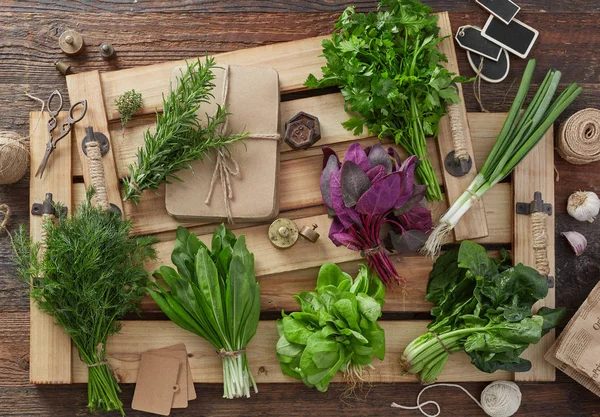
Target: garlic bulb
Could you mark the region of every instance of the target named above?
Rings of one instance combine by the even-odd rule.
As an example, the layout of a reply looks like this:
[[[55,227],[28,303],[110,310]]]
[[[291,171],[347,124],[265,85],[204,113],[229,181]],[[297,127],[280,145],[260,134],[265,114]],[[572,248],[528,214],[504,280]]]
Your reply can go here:
[[[585,249],[587,245],[587,239],[581,234],[577,232],[573,231],[569,231],[560,233],[568,240],[576,255],[577,256],[581,255]]]
[[[571,195],[568,200],[567,209],[568,213],[574,218],[579,221],[587,221],[591,223],[600,212],[600,200],[594,192],[584,191],[578,191]]]

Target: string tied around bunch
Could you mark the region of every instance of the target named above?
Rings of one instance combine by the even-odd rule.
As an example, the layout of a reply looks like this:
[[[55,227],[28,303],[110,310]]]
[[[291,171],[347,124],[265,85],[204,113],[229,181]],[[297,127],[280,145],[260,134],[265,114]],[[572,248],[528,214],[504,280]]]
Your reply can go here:
[[[234,359],[239,356],[245,353],[245,349],[242,349],[234,351],[228,351],[223,348],[216,352],[222,358],[232,358]]]
[[[96,352],[97,362],[96,362],[92,364],[86,364],[87,368],[91,368],[104,365],[108,365],[108,361],[104,360],[102,360],[102,354],[104,347],[103,343],[99,343],[96,347]]]
[[[457,384],[447,383],[440,383],[424,387],[419,393],[417,397],[417,404],[414,406],[408,406],[400,405],[394,402],[390,407],[408,410],[419,410],[421,414],[427,417],[438,417],[441,413],[441,408],[438,402],[430,400],[421,403],[421,396],[426,390],[438,387],[447,387],[458,388],[468,395],[489,417],[512,417],[518,410],[521,403],[522,395],[518,385],[511,381],[494,381],[485,388],[481,394],[481,401],[479,401],[463,387]],[[433,415],[424,410],[424,407],[429,405],[434,406],[436,411]]]

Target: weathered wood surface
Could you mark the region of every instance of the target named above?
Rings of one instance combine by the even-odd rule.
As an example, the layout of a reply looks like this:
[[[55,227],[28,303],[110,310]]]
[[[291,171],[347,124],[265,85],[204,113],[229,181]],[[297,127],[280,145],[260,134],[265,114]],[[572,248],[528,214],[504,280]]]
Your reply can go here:
[[[68,59],[75,72],[94,70],[106,71],[198,56],[205,51],[215,53],[327,34],[340,11],[350,2],[335,0],[294,1],[290,0],[271,1],[263,0],[225,2],[194,0],[124,2],[119,0],[91,1],[60,0],[26,1],[0,1],[0,24],[4,30],[0,45],[0,81],[3,86],[0,98],[3,110],[0,127],[26,135],[28,127],[27,112],[37,108],[37,104],[22,95],[25,90],[44,98],[57,86],[66,94],[65,78],[52,68],[53,61],[62,58],[57,42],[59,34],[66,28],[76,28],[82,32],[88,45],[84,56]],[[87,393],[85,385],[32,387],[28,382],[29,302],[10,262],[9,241],[0,233],[0,416],[86,416]],[[580,81],[586,90],[570,110],[600,106],[599,49],[600,4],[593,0],[554,1],[522,0],[520,18],[541,31],[540,38],[532,54],[538,61],[539,69],[553,67],[563,71],[565,81]],[[222,388],[219,384],[202,384],[198,388],[199,399],[172,415],[236,416],[256,414],[302,416],[318,411],[323,416],[359,415],[390,416],[390,402],[413,403],[421,386],[414,384],[379,384],[369,388],[368,401],[340,400],[341,385],[333,385],[328,393],[322,394],[298,384],[261,384],[259,394],[246,401],[221,400]],[[555,384],[520,383],[524,399],[518,416],[600,416],[599,399],[558,371]],[[600,277],[600,248],[591,243],[583,255],[575,259],[564,238],[556,236],[556,274],[560,287],[556,304],[565,306],[571,316]],[[565,214],[566,198],[577,189],[600,191],[600,164],[573,167],[556,156],[556,166],[561,178],[556,184],[556,231],[576,230],[585,234],[592,243],[600,238],[597,227],[575,221]],[[513,58],[509,78],[499,85],[484,84],[483,103],[489,111],[506,111],[517,89],[511,84],[523,70],[526,61]],[[453,29],[463,24],[482,24],[487,16],[474,2],[445,0],[425,1],[439,11],[449,10]],[[0,186],[0,200],[12,207],[11,232],[20,223],[28,223],[28,177],[11,186]],[[456,390],[441,387],[436,394],[428,394],[427,399],[435,397],[441,403],[443,416],[482,416],[481,410]],[[118,53],[117,61],[103,61],[96,52],[96,45],[105,40],[113,43]],[[468,111],[480,110],[469,87],[464,89]],[[361,11],[373,9],[378,1],[353,1]],[[134,386],[124,384],[122,398],[129,407]],[[477,396],[486,383],[465,383],[465,387]],[[472,72],[464,55],[459,56],[461,73],[467,75]],[[533,81],[539,83],[544,75],[540,69]],[[402,416],[419,416],[419,412],[401,412]],[[126,408],[128,416],[144,415]]]

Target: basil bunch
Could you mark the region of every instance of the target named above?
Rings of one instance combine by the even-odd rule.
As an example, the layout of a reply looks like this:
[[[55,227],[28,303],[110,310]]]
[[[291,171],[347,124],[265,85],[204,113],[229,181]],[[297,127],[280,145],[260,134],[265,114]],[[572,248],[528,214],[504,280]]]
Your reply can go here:
[[[377,323],[385,298],[385,286],[375,274],[370,275],[369,270],[363,265],[354,280],[335,264],[327,263],[322,266],[319,272],[316,292],[301,292],[295,298],[303,311],[284,315],[276,324],[280,336],[276,349],[283,373],[300,380],[310,387],[316,387],[320,392],[325,392],[334,375],[341,370],[350,381],[360,379],[364,367],[370,367],[374,356],[383,359],[385,352],[385,338],[384,331]]]
[[[250,385],[257,392],[256,384],[248,366],[245,350],[248,343],[256,333],[260,314],[260,287],[256,280],[254,270],[254,255],[247,250],[244,235],[237,237],[222,225],[213,234],[211,250],[192,233],[180,226],[177,230],[175,244],[171,259],[177,270],[167,266],[162,266],[154,273],[154,277],[164,280],[169,292],[155,284],[148,291],[162,311],[177,325],[204,338],[215,347],[223,362],[224,398],[250,397]]]

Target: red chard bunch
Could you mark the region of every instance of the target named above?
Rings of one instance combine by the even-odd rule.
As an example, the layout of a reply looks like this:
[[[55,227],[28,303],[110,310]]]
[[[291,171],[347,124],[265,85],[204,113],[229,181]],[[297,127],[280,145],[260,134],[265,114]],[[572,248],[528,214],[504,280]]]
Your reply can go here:
[[[402,163],[396,151],[392,147],[386,152],[380,144],[363,149],[359,143],[354,143],[348,148],[342,164],[335,152],[330,147],[323,147],[324,159],[324,167],[321,176],[321,190],[323,201],[330,216],[334,219],[329,232],[329,237],[336,246],[343,246],[361,253],[386,285],[404,283],[388,256],[388,251],[406,252],[419,250],[432,227],[431,212],[421,203],[426,194],[426,185],[415,184],[414,178],[418,160],[415,156],[410,157]]]

